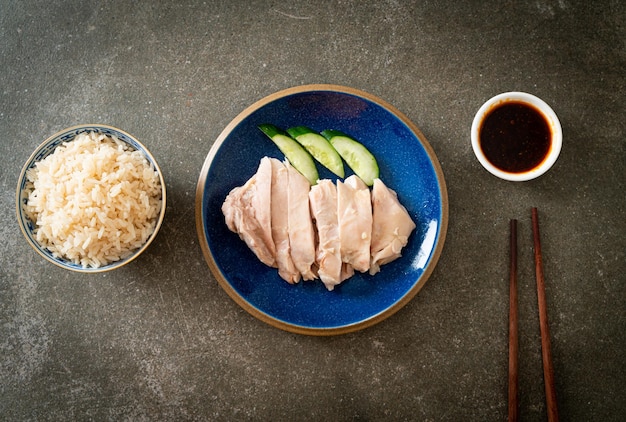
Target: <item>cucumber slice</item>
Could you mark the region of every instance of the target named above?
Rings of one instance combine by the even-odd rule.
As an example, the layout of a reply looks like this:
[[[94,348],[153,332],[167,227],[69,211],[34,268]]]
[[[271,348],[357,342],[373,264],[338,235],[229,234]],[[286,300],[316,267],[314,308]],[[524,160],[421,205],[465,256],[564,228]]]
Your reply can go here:
[[[320,163],[336,175],[342,178],[345,176],[342,158],[328,140],[318,133],[305,126],[298,126],[287,129],[287,133],[298,142]]]
[[[342,132],[335,130],[324,130],[321,133],[332,145],[339,154],[346,162],[356,175],[360,177],[368,186],[372,186],[375,179],[379,177],[379,168],[376,159],[366,147],[359,142]]]
[[[300,144],[279,128],[271,124],[262,124],[258,126],[260,130],[270,138],[278,147],[295,169],[305,176],[311,185],[315,185],[319,177],[315,163],[311,155]]]

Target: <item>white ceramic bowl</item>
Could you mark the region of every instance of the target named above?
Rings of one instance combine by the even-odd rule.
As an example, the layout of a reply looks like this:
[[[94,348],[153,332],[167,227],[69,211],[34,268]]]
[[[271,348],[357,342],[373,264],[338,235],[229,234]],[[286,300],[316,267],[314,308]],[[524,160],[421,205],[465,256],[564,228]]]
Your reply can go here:
[[[131,135],[115,127],[98,124],[86,124],[71,127],[58,132],[47,139],[34,151],[26,162],[21,171],[18,182],[16,196],[16,210],[18,222],[25,237],[34,250],[47,260],[62,268],[78,272],[93,273],[109,271],[120,267],[132,261],[145,251],[156,236],[163,222],[166,206],[166,189],[161,170],[156,161],[147,148]],[[97,268],[89,267],[85,268],[73,262],[53,255],[49,250],[38,243],[34,233],[35,223],[29,219],[24,210],[24,205],[27,200],[26,188],[27,184],[26,171],[34,166],[39,161],[53,153],[56,147],[66,142],[71,141],[78,135],[85,132],[93,132],[116,136],[119,140],[124,142],[134,149],[140,151],[154,167],[158,174],[161,186],[161,209],[153,232],[142,246],[125,258]]]
[[[557,116],[550,106],[542,100],[534,95],[522,92],[507,92],[495,96],[484,103],[475,116],[473,122],[471,130],[471,141],[474,152],[477,158],[484,168],[494,175],[502,179],[510,181],[525,181],[537,178],[549,170],[555,163],[560,153],[562,145],[562,130],[561,125]],[[520,102],[528,104],[541,112],[548,124],[551,134],[551,144],[548,153],[540,164],[528,171],[516,173],[505,171],[495,166],[488,160],[480,146],[479,132],[483,121],[488,114],[495,108],[508,102]]]

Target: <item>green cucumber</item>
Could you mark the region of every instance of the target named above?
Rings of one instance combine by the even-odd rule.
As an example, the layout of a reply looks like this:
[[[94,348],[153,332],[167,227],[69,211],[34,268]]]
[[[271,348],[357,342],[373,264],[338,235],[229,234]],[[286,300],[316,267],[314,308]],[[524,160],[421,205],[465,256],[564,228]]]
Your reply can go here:
[[[367,186],[372,186],[375,179],[379,177],[379,168],[376,160],[372,153],[362,144],[344,133],[336,130],[324,130],[320,134],[327,139],[356,175],[360,177]]]
[[[325,167],[338,176],[342,178],[345,176],[342,158],[328,140],[318,133],[305,126],[298,126],[287,129],[287,133],[299,143],[319,162]]]
[[[295,169],[299,171],[312,185],[316,184],[319,177],[315,163],[311,155],[301,145],[282,130],[271,124],[262,124],[257,127],[273,141]]]

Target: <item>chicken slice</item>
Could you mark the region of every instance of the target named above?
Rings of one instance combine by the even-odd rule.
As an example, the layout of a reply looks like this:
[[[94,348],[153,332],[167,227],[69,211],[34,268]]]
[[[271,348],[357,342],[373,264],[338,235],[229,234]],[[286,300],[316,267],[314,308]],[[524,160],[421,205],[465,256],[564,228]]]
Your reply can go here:
[[[380,271],[380,266],[388,263],[400,257],[402,248],[407,244],[409,236],[416,226],[409,215],[405,207],[399,202],[396,192],[390,189],[379,179],[375,179],[373,184],[372,197],[373,218],[371,252],[371,261],[369,273],[373,275]]]
[[[273,157],[271,161],[272,174],[271,191],[271,229],[276,251],[276,261],[280,277],[292,284],[300,281],[300,273],[295,266],[291,257],[291,249],[289,239],[289,234],[288,215],[285,211],[288,201],[288,184],[289,178],[288,171],[284,164]]]
[[[291,256],[295,266],[301,274],[304,280],[312,280],[316,278],[316,274],[313,271],[313,266],[315,262],[315,235],[309,207],[309,196],[310,184],[307,179],[287,162],[285,162],[288,172],[288,202],[287,206],[289,239],[291,250]]]
[[[352,175],[343,182],[337,181],[337,205],[339,232],[341,247],[340,253],[343,262],[349,264],[354,270],[365,272],[369,269],[372,226],[372,206],[369,189],[359,177]]]
[[[328,179],[319,180],[317,184],[311,187],[309,194],[311,213],[314,220],[318,239],[316,255],[316,260],[319,267],[318,272],[320,278],[328,290],[332,291],[334,287],[342,282],[342,262],[340,252],[341,243],[340,243],[337,213],[337,190],[335,185]]]
[[[237,187],[230,191],[222,205],[222,209],[228,228],[239,235],[261,262],[272,267],[276,267],[275,252],[275,247],[271,235],[268,237],[267,227],[263,227],[257,219],[258,213],[254,206],[255,202],[261,202],[255,196],[260,193],[257,190],[259,186],[257,178],[258,174],[254,174],[243,186]],[[265,173],[261,173],[260,179],[266,177]],[[260,207],[265,208],[266,204],[262,203]],[[261,187],[266,182],[261,181]],[[269,200],[268,198],[267,205],[269,207]]]
[[[261,228],[263,241],[267,246],[271,254],[275,257],[275,244],[272,237],[271,218],[271,205],[272,169],[272,165],[269,157],[263,157],[260,161],[256,176],[256,188],[252,200],[252,206],[255,212],[255,217]]]

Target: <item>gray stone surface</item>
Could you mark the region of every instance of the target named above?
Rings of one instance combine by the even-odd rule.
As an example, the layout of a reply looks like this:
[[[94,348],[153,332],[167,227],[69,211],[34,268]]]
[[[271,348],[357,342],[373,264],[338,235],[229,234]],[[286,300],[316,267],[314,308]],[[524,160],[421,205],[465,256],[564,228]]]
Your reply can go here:
[[[261,1],[46,1],[0,2],[0,319],[0,420],[368,420],[481,421],[506,419],[508,272],[508,219],[520,220],[520,405],[522,420],[545,421],[540,341],[532,257],[530,207],[539,207],[559,411],[564,421],[619,421],[626,416],[625,382],[626,166],[625,116],[626,8],[621,1],[389,1],[283,2]],[[364,331],[329,339],[285,333],[253,318],[224,294],[204,261],[194,226],[195,189],[200,169],[214,140],[233,117],[254,101],[281,89],[308,83],[334,83],[365,90],[395,105],[421,129],[441,160],[449,190],[450,218],[447,242],[437,268],[423,290],[398,314]],[[135,135],[151,149],[166,175],[168,198],[166,221],[156,241],[140,259],[111,274],[85,275],[66,272],[44,261],[28,246],[15,221],[15,188],[20,168],[38,143],[61,128],[88,122],[110,123]],[[555,168],[538,180],[519,184],[501,181],[483,170],[470,149],[469,131],[474,113],[488,97],[508,90],[530,91],[554,107],[564,127],[564,148]]]

